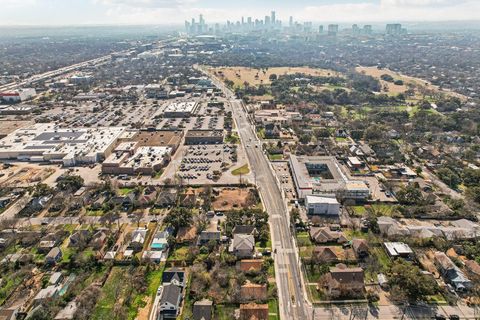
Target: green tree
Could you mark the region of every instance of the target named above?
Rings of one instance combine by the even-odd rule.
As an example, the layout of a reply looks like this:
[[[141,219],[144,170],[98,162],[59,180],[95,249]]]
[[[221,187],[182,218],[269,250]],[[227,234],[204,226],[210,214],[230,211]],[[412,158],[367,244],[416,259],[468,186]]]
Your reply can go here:
[[[178,231],[179,228],[184,227],[185,227],[191,224],[193,219],[193,214],[191,210],[187,208],[182,207],[179,207],[172,209],[166,216],[164,220],[165,223],[173,227]]]
[[[419,189],[412,185],[408,185],[407,187],[403,188],[399,191],[396,194],[397,200],[398,200],[400,204],[409,205],[421,205],[424,199],[420,190],[421,189]]]
[[[404,294],[408,301],[412,302],[423,301],[426,296],[435,294],[438,290],[438,285],[432,277],[422,274],[420,268],[407,261],[401,259],[397,259],[390,268],[389,277],[389,283],[393,291],[397,291]]]
[[[439,178],[446,184],[452,188],[456,189],[461,182],[461,179],[458,174],[457,174],[452,170],[450,168],[444,167],[445,168],[440,168],[436,173]]]

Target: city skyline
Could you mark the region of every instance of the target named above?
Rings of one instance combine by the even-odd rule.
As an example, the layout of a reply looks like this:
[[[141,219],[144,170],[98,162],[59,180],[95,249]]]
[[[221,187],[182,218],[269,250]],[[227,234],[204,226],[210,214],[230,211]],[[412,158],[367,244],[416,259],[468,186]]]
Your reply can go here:
[[[342,0],[338,1],[328,0],[315,1],[311,0],[303,0],[292,2],[267,0],[260,3],[250,0],[226,3],[216,0],[177,0],[173,1],[157,0],[73,0],[68,2],[57,0],[28,0],[24,1],[8,0],[1,0],[2,10],[0,14],[0,25],[6,26],[21,25],[147,25],[181,25],[184,21],[201,14],[211,23],[219,23],[229,20],[236,21],[249,16],[261,19],[266,12],[276,11],[278,20],[288,24],[289,17],[293,15],[298,21],[327,22],[347,23],[352,22],[412,22],[455,21],[478,20],[479,2],[470,0],[455,1],[451,0]]]

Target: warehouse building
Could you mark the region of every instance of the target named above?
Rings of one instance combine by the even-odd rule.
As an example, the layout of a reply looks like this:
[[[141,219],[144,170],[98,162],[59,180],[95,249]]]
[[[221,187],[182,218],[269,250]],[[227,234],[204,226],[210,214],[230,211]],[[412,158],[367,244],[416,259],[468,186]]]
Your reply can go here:
[[[190,130],[186,132],[185,141],[185,145],[208,144],[219,144],[223,143],[224,138],[224,134],[223,130]]]
[[[74,166],[78,164],[96,163],[101,161],[110,155],[116,144],[119,138],[126,129],[122,127],[96,128],[77,128],[71,129],[65,128],[61,128],[54,124],[48,123],[39,123],[31,126],[15,130],[4,138],[0,140],[0,159],[12,159],[24,161],[62,163],[65,166]]]
[[[305,198],[305,205],[307,209],[307,215],[333,215],[338,216],[340,211],[340,204],[335,197],[331,197],[317,196],[307,195]]]
[[[163,113],[165,118],[185,118],[189,117],[194,114],[198,106],[197,102],[190,101],[188,102],[175,102],[168,105],[165,109]]]
[[[0,95],[0,101],[3,101],[2,100],[6,103],[17,103],[25,101],[33,98],[36,94],[36,93],[35,89],[31,88],[23,88],[25,89],[20,89],[12,91],[6,92],[1,92]]]

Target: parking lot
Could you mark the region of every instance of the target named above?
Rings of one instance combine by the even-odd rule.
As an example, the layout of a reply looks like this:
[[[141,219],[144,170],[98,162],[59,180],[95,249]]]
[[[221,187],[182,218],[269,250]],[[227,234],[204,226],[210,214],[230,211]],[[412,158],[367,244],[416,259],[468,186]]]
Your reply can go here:
[[[179,118],[166,118],[160,119],[157,125],[157,129],[161,129],[180,128],[189,130],[193,129],[197,130],[201,129],[206,130],[218,130],[223,129],[224,125],[224,116],[199,116],[201,117]]]
[[[286,197],[288,201],[292,201],[297,199],[294,183],[292,177],[290,173],[289,167],[287,162],[272,162],[272,165],[275,171],[283,189],[285,193]]]
[[[207,145],[185,146],[180,147],[171,162],[164,171],[165,172],[161,179],[172,179],[174,182],[176,177],[182,179],[184,184],[218,184],[239,183],[240,177],[232,175],[231,170],[246,162],[246,158],[243,149],[237,145],[229,144],[220,144],[218,145]],[[250,178],[250,173],[242,176],[243,180]]]

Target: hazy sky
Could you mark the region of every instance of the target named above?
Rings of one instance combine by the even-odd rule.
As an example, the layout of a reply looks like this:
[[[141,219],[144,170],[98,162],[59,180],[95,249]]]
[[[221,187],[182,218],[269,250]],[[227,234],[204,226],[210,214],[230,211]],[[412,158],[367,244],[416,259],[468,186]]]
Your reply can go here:
[[[261,19],[272,10],[276,10],[278,19],[288,21],[288,16],[293,15],[296,20],[303,21],[352,22],[421,21],[468,20],[480,20],[480,0],[238,0],[234,1],[230,0],[0,0],[0,25],[66,25],[89,24],[168,24],[181,23],[185,20],[203,13],[207,22],[222,22],[228,19],[238,21],[242,15]]]

